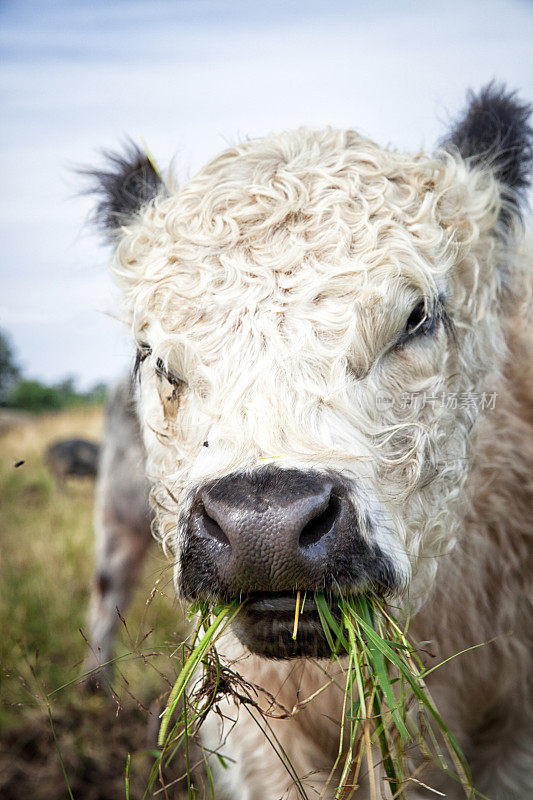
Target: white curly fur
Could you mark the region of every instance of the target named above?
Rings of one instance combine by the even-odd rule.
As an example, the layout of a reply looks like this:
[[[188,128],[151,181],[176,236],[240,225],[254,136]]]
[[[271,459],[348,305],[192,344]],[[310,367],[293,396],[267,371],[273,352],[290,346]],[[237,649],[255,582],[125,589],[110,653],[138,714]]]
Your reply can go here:
[[[352,131],[302,129],[234,146],[213,160],[181,189],[171,186],[168,195],[155,198],[121,233],[114,269],[123,289],[125,313],[138,344],[152,351],[141,367],[139,403],[157,518],[157,532],[168,552],[178,556],[183,534],[176,522],[200,482],[235,471],[252,470],[272,460],[281,467],[334,468],[364,490],[356,496],[380,522],[376,535],[395,558],[415,608],[426,602],[440,565],[463,535],[473,478],[472,459],[479,450],[477,430],[492,425],[502,411],[488,412],[482,426],[475,404],[460,401],[454,409],[433,401],[417,407],[396,402],[385,410],[377,404],[378,393],[443,395],[497,391],[500,406],[509,401],[505,372],[508,351],[502,319],[502,264],[511,266],[515,285],[522,280],[511,236],[502,236],[497,223],[502,203],[500,189],[490,170],[469,167],[458,155],[407,155],[380,147]],[[452,336],[441,322],[433,336],[421,336],[398,348],[396,344],[410,312],[422,297],[429,305],[442,296],[455,330]],[[261,790],[259,775],[244,777],[241,767],[239,797],[272,799],[282,795],[280,784]],[[249,672],[273,687],[287,668],[251,659]],[[525,798],[520,781],[505,795],[497,777],[494,797]],[[183,384],[176,390],[156,369],[158,358]],[[245,758],[246,745],[235,729],[234,748]],[[270,774],[286,782],[270,762]],[[452,629],[454,616],[441,606]],[[529,762],[526,781],[532,781],[533,764]]]

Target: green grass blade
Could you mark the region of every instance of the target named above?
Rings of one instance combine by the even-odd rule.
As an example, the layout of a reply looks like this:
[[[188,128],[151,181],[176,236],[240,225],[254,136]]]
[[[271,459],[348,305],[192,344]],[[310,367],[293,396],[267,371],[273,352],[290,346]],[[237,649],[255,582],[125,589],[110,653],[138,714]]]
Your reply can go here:
[[[335,634],[337,642],[332,647],[332,651],[335,655],[338,651],[338,645],[340,644],[348,651],[349,647],[341,627],[334,617],[325,596],[321,593],[317,593],[315,596],[315,601],[328,643],[329,645],[331,641],[331,635],[328,639],[326,632],[326,628],[328,628]],[[324,619],[326,623],[324,627]]]
[[[63,760],[58,740],[56,734],[52,716],[51,709],[50,705],[48,705],[48,714],[53,736],[61,767],[65,781],[69,796],[70,800],[74,800],[70,785]]]
[[[189,681],[208,649],[212,647],[213,641],[220,632],[221,628],[225,627],[229,624],[231,611],[236,608],[236,602],[230,606],[222,609],[200,639],[185,663],[171,692],[167,706],[163,714],[158,739],[158,746],[164,745],[170,720]]]
[[[130,800],[130,765],[131,757],[129,752],[127,758],[125,772],[125,792],[126,800]]]

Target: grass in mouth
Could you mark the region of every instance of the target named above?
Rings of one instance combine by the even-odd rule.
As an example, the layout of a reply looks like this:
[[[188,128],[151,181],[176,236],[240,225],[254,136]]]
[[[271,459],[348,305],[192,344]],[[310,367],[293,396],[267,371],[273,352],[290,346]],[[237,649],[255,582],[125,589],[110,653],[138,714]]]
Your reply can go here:
[[[347,800],[357,794],[360,779],[366,774],[371,800],[383,797],[384,786],[388,785],[386,796],[394,800],[404,798],[407,789],[430,788],[423,780],[423,769],[431,764],[438,767],[459,783],[468,799],[480,796],[473,788],[468,767],[461,749],[439,714],[424,679],[428,673],[416,649],[399,623],[380,599],[368,595],[341,597],[334,612],[323,594],[315,593],[314,600],[331,653],[331,659],[339,667],[343,682],[342,713],[338,752],[327,782],[336,799]],[[159,748],[145,796],[149,794],[158,777],[164,786],[163,769],[181,748],[185,752],[188,798],[206,796],[195,787],[191,775],[195,765],[190,763],[191,745],[208,712],[225,696],[231,696],[238,706],[246,707],[284,764],[301,798],[308,798],[305,789],[258,701],[263,689],[247,682],[229,665],[224,664],[217,651],[217,642],[244,604],[235,601],[227,605],[211,606],[199,603],[193,610],[199,619],[186,653],[183,647],[183,665],[162,716],[158,742]],[[208,760],[214,756],[226,767],[223,755],[201,752],[208,784],[208,796],[216,797]],[[293,639],[298,636],[298,623],[307,597],[296,594]],[[278,705],[281,718],[294,713]],[[276,705],[276,699],[268,695],[270,705]]]

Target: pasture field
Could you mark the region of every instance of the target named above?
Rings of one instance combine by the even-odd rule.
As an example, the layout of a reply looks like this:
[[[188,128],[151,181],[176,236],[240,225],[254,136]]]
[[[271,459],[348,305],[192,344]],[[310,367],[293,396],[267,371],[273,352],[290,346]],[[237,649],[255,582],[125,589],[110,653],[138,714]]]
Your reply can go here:
[[[94,481],[87,479],[70,479],[64,492],[57,490],[43,460],[44,447],[53,439],[71,436],[99,439],[102,422],[101,407],[85,407],[32,418],[0,434],[0,769],[0,797],[4,800],[63,800],[118,800],[126,797],[124,774],[128,752],[131,756],[129,797],[134,800],[143,796],[157,739],[158,717],[181,665],[174,654],[186,633],[182,608],[174,601],[169,567],[155,543],[149,552],[143,578],[121,627],[116,655],[120,657],[112,689],[91,694],[79,679],[87,649],[85,639],[87,609],[93,569],[93,537],[92,524]],[[176,763],[176,779],[181,771]]]

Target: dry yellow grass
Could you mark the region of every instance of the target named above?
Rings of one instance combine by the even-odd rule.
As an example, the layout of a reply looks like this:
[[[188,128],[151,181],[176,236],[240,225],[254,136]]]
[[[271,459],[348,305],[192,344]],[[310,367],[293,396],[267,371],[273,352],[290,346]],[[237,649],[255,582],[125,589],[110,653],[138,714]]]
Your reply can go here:
[[[3,467],[5,461],[42,455],[46,446],[54,439],[79,436],[90,439],[99,439],[101,434],[103,422],[103,411],[101,406],[85,406],[64,410],[64,411],[33,416],[28,415],[25,421],[4,433],[0,440],[0,462]]]

